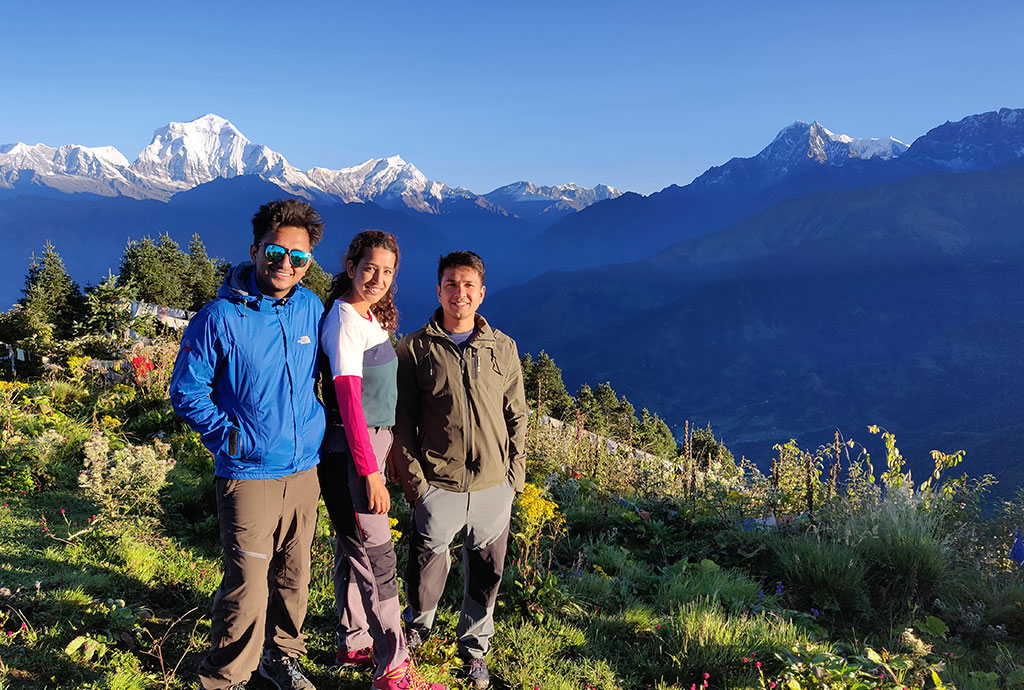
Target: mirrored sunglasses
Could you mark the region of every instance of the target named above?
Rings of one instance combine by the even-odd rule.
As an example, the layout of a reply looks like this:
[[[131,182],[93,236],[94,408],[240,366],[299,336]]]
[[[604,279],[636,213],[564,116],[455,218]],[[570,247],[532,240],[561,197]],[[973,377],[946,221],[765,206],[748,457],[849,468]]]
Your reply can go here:
[[[272,263],[278,263],[283,261],[286,255],[289,257],[292,266],[296,268],[302,268],[313,258],[311,253],[295,249],[290,250],[277,244],[267,243],[260,243],[258,246],[262,248],[268,261]]]

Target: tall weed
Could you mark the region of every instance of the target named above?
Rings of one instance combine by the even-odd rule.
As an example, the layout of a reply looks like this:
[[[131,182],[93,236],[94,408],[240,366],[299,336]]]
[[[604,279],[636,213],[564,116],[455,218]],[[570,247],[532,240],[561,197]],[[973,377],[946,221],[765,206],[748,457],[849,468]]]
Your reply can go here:
[[[770,544],[782,582],[788,583],[789,596],[799,598],[802,609],[814,608],[835,614],[843,622],[854,623],[863,620],[869,610],[870,602],[868,594],[867,566],[855,547],[848,544],[828,542],[812,534],[804,535],[780,535]]]

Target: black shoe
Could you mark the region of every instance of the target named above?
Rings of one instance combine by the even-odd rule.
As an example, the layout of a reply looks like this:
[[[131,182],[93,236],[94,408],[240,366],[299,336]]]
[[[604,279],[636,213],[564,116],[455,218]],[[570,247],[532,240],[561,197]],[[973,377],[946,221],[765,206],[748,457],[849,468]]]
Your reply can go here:
[[[405,632],[407,647],[410,651],[420,647],[429,637],[429,631],[411,627],[407,627]]]
[[[490,684],[490,675],[485,662],[484,658],[470,658],[466,667],[466,677],[471,683],[474,690],[486,690]]]
[[[275,685],[278,690],[315,690],[315,686],[303,674],[296,659],[288,656],[278,650],[266,649],[262,657],[259,667],[259,674]]]

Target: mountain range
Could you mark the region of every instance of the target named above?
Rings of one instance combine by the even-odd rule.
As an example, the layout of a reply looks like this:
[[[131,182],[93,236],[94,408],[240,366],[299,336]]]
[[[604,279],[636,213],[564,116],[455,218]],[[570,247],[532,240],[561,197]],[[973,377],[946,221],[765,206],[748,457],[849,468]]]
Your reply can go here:
[[[685,186],[672,185],[647,197],[629,193],[558,220],[530,242],[538,258],[523,268],[523,280],[551,270],[575,270],[644,258],[683,239],[717,230],[788,200],[818,191],[849,189],[899,180],[931,172],[985,170],[1018,159],[1024,152],[1024,111],[1004,109],[938,125],[907,146],[894,139],[855,139],[833,133],[818,123],[797,122],[781,130],[774,140],[752,158],[734,158],[710,169]],[[624,237],[640,240],[623,244]]]
[[[355,166],[338,169],[315,167],[305,172],[289,164],[283,155],[263,145],[251,143],[231,122],[211,113],[188,122],[172,122],[156,131],[150,144],[131,163],[115,147],[86,147],[72,144],[53,148],[41,143],[31,146],[21,143],[0,146],[0,187],[25,192],[49,190],[167,201],[175,194],[218,179],[250,175],[265,179],[291,194],[311,200],[349,203],[372,202],[386,208],[439,214],[466,202],[501,215],[515,214],[504,206],[527,209],[531,215],[575,211],[603,199],[617,197],[621,192],[604,184],[590,190],[573,184],[543,187],[524,182],[513,183],[482,196],[432,180],[398,156],[370,160]]]
[[[778,138],[754,159],[734,159],[685,186],[646,197],[628,194],[553,225],[534,242],[553,238],[570,243],[555,230],[579,227],[588,216],[593,234],[619,226],[615,251],[599,240],[589,245],[628,261],[566,271],[567,253],[561,253],[558,269],[489,296],[488,312],[530,351],[546,350],[562,367],[568,387],[608,380],[631,400],[675,421],[710,422],[732,450],[765,461],[775,444],[795,437],[808,447],[829,440],[836,429],[863,442],[867,424],[880,424],[896,432],[917,476],[931,472],[929,450],[966,450],[971,474],[995,473],[1006,492],[1024,483],[1024,471],[1015,460],[1016,440],[1024,428],[1024,232],[1024,142],[1023,111],[1004,109],[936,127],[895,157],[862,160],[852,155],[830,165],[815,155],[814,145],[796,147],[799,158],[776,157]],[[666,219],[704,214],[700,228],[673,225]],[[814,135],[812,125],[783,131],[783,135]],[[707,199],[732,202],[720,208]]]
[[[230,123],[213,115],[161,128],[133,163],[112,148],[0,146],[0,225],[14,258],[24,264],[47,236],[56,243],[76,280],[96,282],[116,260],[127,240],[166,231],[183,244],[197,231],[213,254],[235,261],[245,258],[249,215],[267,199],[287,193],[312,199],[327,221],[328,232],[316,255],[328,271],[354,231],[374,226],[397,234],[403,249],[398,298],[403,330],[419,325],[435,304],[433,267],[440,252],[473,247],[488,261],[486,315],[530,352],[548,351],[562,368],[568,387],[610,381],[616,390],[674,423],[710,423],[730,448],[764,462],[773,444],[795,437],[806,446],[829,439],[836,427],[861,441],[866,424],[881,424],[896,432],[917,473],[930,471],[929,449],[967,450],[970,472],[993,471],[1010,487],[1024,482],[1013,452],[1024,417],[1024,240],[1024,110],[1002,109],[938,125],[908,145],[891,138],[859,139],[835,133],[818,122],[790,124],[754,156],[729,160],[692,180],[645,196],[608,187],[542,186],[523,181],[480,195],[431,180],[396,155],[349,168],[298,170],[273,151],[251,143]],[[0,280],[0,299],[15,300],[22,276],[10,272]]]

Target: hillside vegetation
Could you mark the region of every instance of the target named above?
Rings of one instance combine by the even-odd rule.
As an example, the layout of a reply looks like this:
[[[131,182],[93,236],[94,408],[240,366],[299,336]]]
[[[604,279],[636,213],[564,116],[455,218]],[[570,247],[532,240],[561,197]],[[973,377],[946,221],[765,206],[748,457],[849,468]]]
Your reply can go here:
[[[496,687],[535,689],[690,688],[1024,688],[1024,581],[1019,567],[1007,557],[1024,516],[1024,494],[981,511],[993,478],[962,475],[962,453],[933,453],[934,473],[912,478],[892,433],[876,426],[811,450],[780,442],[770,473],[732,455],[709,428],[688,428],[678,445],[657,415],[635,409],[605,383],[568,395],[555,362],[544,354],[524,358],[528,401],[535,410],[530,426],[527,491],[515,502],[511,548],[500,600],[492,664]],[[19,345],[53,356],[21,364],[0,388],[0,688],[189,688],[209,639],[209,605],[220,576],[211,456],[171,410],[166,391],[178,339],[152,320],[127,323],[117,300],[129,289],[143,299],[149,282],[134,287],[112,279],[84,297],[87,305],[50,310],[53,299],[31,299],[62,286],[74,306],[77,292],[60,278],[59,257],[52,251],[30,272],[22,307],[0,321],[29,329]],[[333,669],[332,535],[325,512],[320,511],[307,627],[310,653],[301,662],[319,689],[366,688],[369,675]],[[424,676],[463,688],[453,639],[462,582],[450,577],[435,636],[414,655]],[[394,534],[401,562],[407,557],[408,507],[394,486]],[[458,543],[452,547],[453,571],[462,567]]]

